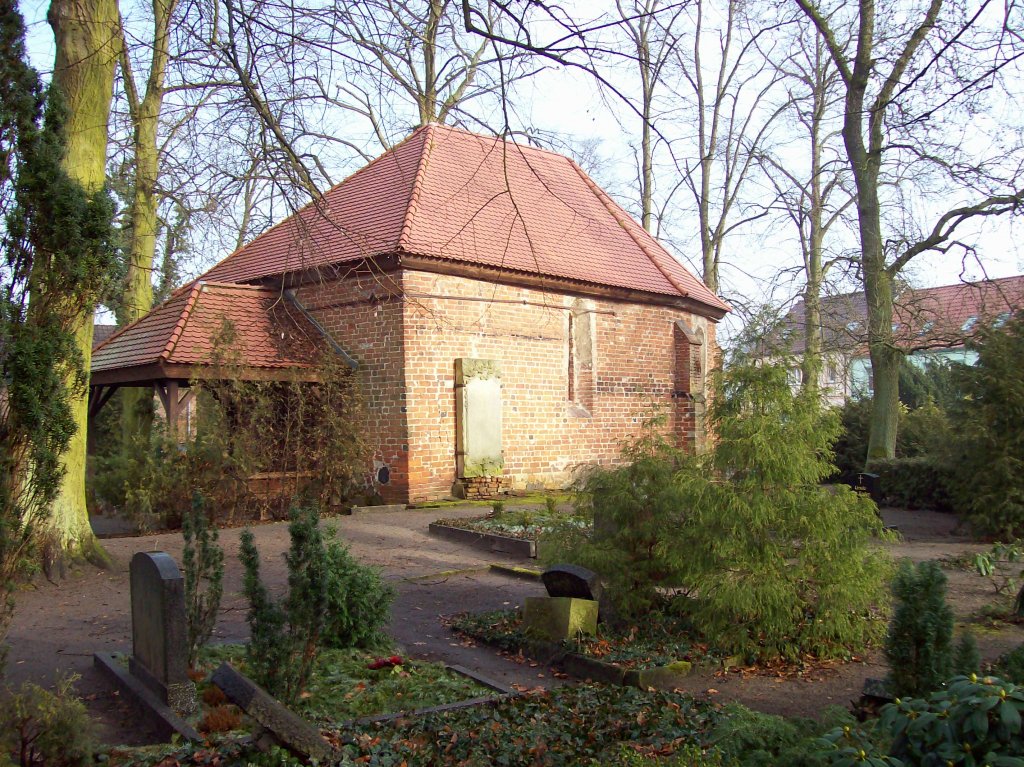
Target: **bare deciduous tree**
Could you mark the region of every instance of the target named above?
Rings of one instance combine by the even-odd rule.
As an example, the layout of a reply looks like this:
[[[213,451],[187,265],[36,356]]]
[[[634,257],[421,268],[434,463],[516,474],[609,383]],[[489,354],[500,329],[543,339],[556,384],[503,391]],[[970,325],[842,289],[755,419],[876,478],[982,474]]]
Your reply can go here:
[[[1011,3],[999,10],[986,3],[970,15],[954,4],[938,0],[907,6],[880,7],[874,0],[827,8],[815,0],[794,0],[821,36],[840,75],[844,93],[843,137],[846,155],[856,185],[861,269],[868,309],[868,332],[874,394],[867,461],[895,455],[898,405],[898,372],[902,354],[893,335],[894,280],[913,258],[928,252],[948,252],[955,247],[971,247],[957,240],[958,229],[973,218],[1020,212],[1024,194],[1019,185],[1020,145],[998,147],[1000,156],[980,156],[979,146],[964,133],[957,137],[954,108],[981,109],[979,98],[987,89],[998,87],[1000,72],[1018,70],[1024,50],[1008,30],[1020,27],[1020,8]],[[898,229],[886,228],[884,184],[896,183],[905,200],[914,186],[921,195],[928,180],[940,179],[946,187],[945,197],[960,197],[948,211],[933,215],[932,224],[916,225],[906,208]],[[849,46],[837,33],[837,25],[849,23],[855,32]],[[944,142],[932,129],[940,118],[945,132],[956,140]],[[1006,17],[992,16],[1005,9]]]
[[[716,25],[707,18],[718,10],[710,0],[697,0],[692,7],[694,30],[690,48],[684,54],[680,47],[680,66],[694,104],[695,150],[680,156],[678,162],[698,212],[703,281],[715,292],[720,291],[720,272],[727,235],[767,214],[762,210],[741,212],[744,189],[757,166],[755,158],[763,151],[773,125],[786,108],[778,87],[782,76],[771,60],[773,46],[769,42],[783,23],[758,24],[746,15],[745,4],[736,0],[725,0],[724,17]]]
[[[848,172],[839,146],[842,104],[838,73],[821,39],[805,23],[793,25],[793,52],[779,65],[791,103],[786,114],[794,131],[792,140],[781,146],[778,153],[764,153],[760,159],[766,175],[776,192],[776,206],[781,208],[797,234],[802,260],[804,322],[803,327],[802,386],[807,389],[818,388],[823,364],[821,302],[824,280],[837,259],[827,259],[825,241],[829,233],[854,203]]]

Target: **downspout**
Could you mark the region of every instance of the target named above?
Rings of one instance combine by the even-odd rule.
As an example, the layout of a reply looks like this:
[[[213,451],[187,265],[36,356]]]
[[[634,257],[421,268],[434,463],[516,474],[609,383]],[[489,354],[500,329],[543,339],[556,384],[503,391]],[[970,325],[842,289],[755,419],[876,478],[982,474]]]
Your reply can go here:
[[[287,288],[284,292],[285,297],[294,305],[310,324],[323,336],[334,352],[341,356],[349,368],[353,370],[358,370],[358,364],[335,340],[313,316],[294,294],[294,290]]]

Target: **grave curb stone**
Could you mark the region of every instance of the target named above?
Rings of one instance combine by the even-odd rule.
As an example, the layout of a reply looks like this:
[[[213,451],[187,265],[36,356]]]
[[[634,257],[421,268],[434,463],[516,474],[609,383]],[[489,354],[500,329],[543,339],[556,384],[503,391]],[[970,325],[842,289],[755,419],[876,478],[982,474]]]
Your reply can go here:
[[[98,652],[93,655],[95,667],[110,678],[121,692],[136,703],[139,710],[154,727],[158,735],[166,741],[170,741],[175,734],[186,740],[198,742],[203,740],[202,735],[161,701],[156,693],[129,672],[114,653]]]
[[[447,525],[435,523],[429,523],[428,530],[429,534],[441,538],[468,545],[474,548],[493,553],[497,552],[513,557],[534,559],[537,555],[537,546],[536,541],[528,539],[520,539],[493,533],[479,532]]]
[[[542,571],[527,567],[510,566],[497,563],[493,563],[489,565],[489,569],[494,572],[505,576],[527,580],[541,581]]]
[[[229,699],[268,732],[277,743],[303,758],[310,758],[325,761],[336,755],[335,751],[314,726],[275,699],[261,687],[240,673],[227,662],[223,662],[213,673],[211,680]]]
[[[642,690],[653,688],[659,690],[672,690],[683,686],[685,678],[692,673],[692,663],[685,661],[678,661],[667,666],[661,666],[650,668],[627,671],[624,680],[624,684],[637,687]]]

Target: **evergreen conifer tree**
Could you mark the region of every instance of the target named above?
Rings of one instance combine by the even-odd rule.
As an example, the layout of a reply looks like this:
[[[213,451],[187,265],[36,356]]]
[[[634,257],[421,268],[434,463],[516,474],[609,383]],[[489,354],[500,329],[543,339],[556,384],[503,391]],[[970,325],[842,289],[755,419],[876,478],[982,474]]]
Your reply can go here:
[[[953,674],[953,639],[954,615],[946,600],[946,577],[937,562],[927,561],[915,565],[904,561],[893,581],[892,589],[896,600],[896,606],[885,644],[885,654],[890,666],[890,681],[893,694],[902,697],[921,697],[935,691]]]
[[[885,632],[878,610],[885,605],[885,582],[890,571],[889,560],[873,543],[884,532],[874,503],[845,486],[825,487],[820,483],[834,472],[831,449],[840,429],[837,413],[824,408],[816,391],[791,392],[786,364],[759,364],[739,356],[718,379],[717,394],[709,416],[718,441],[705,462],[690,462],[677,477],[688,498],[686,515],[676,545],[676,557],[689,573],[684,582],[698,593],[692,615],[697,626],[719,647],[754,658],[797,658],[809,652],[820,657],[841,657],[863,650]]]
[[[65,151],[65,111],[58,96],[44,88],[37,72],[27,64],[23,21],[14,0],[0,0],[0,569],[0,642],[4,637],[11,608],[10,599],[16,579],[32,561],[31,551],[59,489],[64,472],[60,459],[76,430],[69,387],[85,387],[85,374],[74,336],[75,319],[94,305],[115,272],[116,252],[112,245],[112,200],[104,193],[88,194],[62,167]]]

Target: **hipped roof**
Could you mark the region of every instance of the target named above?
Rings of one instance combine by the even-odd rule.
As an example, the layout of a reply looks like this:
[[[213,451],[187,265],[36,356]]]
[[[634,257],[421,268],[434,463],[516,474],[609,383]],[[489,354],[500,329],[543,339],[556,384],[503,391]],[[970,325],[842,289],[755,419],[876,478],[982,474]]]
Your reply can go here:
[[[584,173],[574,161],[554,153],[431,123],[413,132],[408,138],[327,192],[319,201],[312,203],[226,258],[203,275],[209,281],[249,282],[347,264],[382,255],[406,256],[492,268],[511,275],[530,275],[688,299],[717,320],[730,308],[684,267]]]

